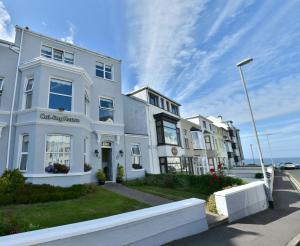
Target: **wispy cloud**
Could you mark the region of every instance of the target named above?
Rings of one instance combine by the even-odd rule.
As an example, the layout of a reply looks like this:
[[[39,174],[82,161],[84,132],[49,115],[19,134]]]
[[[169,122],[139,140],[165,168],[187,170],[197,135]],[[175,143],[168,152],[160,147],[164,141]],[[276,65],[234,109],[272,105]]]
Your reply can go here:
[[[189,57],[194,51],[194,42],[193,33],[195,29],[198,17],[205,8],[205,1],[192,0],[188,1],[175,0],[170,2],[157,0],[151,1],[145,1],[129,1],[128,5],[129,13],[128,19],[130,24],[129,29],[129,54],[131,63],[131,67],[135,69],[138,81],[137,86],[141,86],[146,84],[155,87],[156,89],[163,90],[167,87],[166,83],[176,72],[176,68],[180,67],[185,59]]]
[[[7,10],[3,2],[1,0],[0,3],[0,39],[3,39],[9,41],[14,41],[15,33],[14,29],[11,23],[11,19],[10,15]]]
[[[68,22],[69,27],[68,31],[68,35],[65,37],[61,38],[62,41],[67,42],[73,44],[74,44],[74,39],[76,28],[74,24],[70,22]]]

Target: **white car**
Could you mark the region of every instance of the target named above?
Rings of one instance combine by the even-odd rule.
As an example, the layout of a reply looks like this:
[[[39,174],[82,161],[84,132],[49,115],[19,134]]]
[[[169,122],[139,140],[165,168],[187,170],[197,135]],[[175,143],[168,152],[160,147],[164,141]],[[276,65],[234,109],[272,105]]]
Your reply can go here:
[[[295,164],[290,162],[287,162],[283,164],[283,168],[286,169],[296,169],[297,168]]]

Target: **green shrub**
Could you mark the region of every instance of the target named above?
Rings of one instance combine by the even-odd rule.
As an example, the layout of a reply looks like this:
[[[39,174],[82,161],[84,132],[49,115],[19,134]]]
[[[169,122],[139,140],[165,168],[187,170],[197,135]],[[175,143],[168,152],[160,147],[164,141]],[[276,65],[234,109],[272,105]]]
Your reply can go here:
[[[8,170],[4,171],[4,172],[0,179],[0,192],[3,193],[10,193],[19,190],[23,188],[25,184],[25,178],[22,174],[18,169],[14,169],[16,170]]]
[[[105,182],[106,180],[106,176],[104,172],[100,169],[99,169],[96,174],[96,176],[97,180],[101,182]]]
[[[255,176],[256,179],[262,179],[263,178],[263,174],[261,173],[256,173]]]
[[[202,175],[201,176],[180,174],[146,174],[145,178],[139,180],[129,181],[128,182],[129,185],[146,185],[163,187],[168,188],[176,188],[184,190],[192,190],[201,194],[209,195],[214,193],[216,191],[222,190],[224,187],[240,185],[244,184],[244,181],[240,179],[227,176],[220,176],[208,174]]]
[[[123,181],[124,173],[124,167],[119,164],[117,166],[117,182],[122,182]]]
[[[215,199],[215,197],[212,193],[212,195],[210,195],[207,201],[206,206],[206,207],[209,212],[217,214],[218,213],[217,211]]]
[[[84,172],[87,172],[91,170],[92,168],[92,166],[90,164],[84,163]]]

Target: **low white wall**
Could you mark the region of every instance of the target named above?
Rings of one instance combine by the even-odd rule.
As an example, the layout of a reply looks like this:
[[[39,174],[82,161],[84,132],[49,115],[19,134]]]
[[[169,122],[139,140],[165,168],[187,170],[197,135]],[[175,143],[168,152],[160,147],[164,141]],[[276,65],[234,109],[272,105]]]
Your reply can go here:
[[[267,198],[263,181],[257,181],[255,182],[217,192],[214,193],[215,197],[217,210],[219,214],[223,215],[228,216],[228,221],[231,222],[266,209],[268,208]]]
[[[237,167],[227,170],[227,175],[232,175],[236,176],[240,178],[247,178],[254,179],[256,173],[262,173],[262,171],[261,167]]]
[[[40,245],[53,245],[57,246],[62,245],[70,245],[74,246],[78,245],[90,245],[88,246],[98,245],[141,245],[145,246],[150,245],[159,245],[184,237],[199,233],[208,229],[205,211],[205,201],[194,198],[181,201],[135,211],[99,219],[45,229],[35,231],[0,237],[0,245],[10,246]]]

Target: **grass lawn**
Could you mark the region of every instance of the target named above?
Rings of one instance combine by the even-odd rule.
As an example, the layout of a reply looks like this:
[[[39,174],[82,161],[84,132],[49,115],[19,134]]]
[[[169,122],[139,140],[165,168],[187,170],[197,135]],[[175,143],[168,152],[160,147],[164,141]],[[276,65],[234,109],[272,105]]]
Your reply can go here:
[[[183,190],[179,188],[171,188],[161,187],[146,185],[135,185],[127,184],[128,187],[136,189],[144,192],[163,197],[167,199],[176,201],[185,199],[190,198],[198,198],[202,199],[207,200],[208,196],[204,194],[200,194],[199,192],[190,190],[189,191]]]
[[[148,207],[148,205],[139,202],[119,195],[115,193],[106,190],[98,186],[96,192],[74,199],[62,201],[32,204],[0,206],[0,235],[9,234],[4,232],[3,227],[12,227],[10,234],[11,233],[44,228],[67,224],[99,218],[126,212],[143,208]],[[19,221],[17,226],[10,225],[15,223],[14,221]],[[13,218],[13,222],[9,219]],[[8,224],[7,221],[11,221]]]

